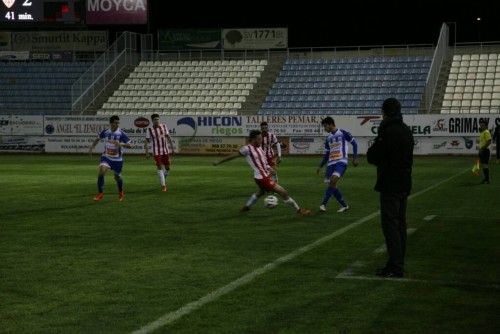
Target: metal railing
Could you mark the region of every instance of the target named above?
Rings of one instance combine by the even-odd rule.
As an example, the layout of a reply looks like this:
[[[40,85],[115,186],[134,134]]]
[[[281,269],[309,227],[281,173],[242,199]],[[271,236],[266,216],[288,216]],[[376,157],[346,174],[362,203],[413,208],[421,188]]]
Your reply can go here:
[[[441,28],[439,37],[437,45],[435,49],[434,54],[430,68],[427,76],[425,89],[423,95],[423,99],[424,107],[427,113],[431,113],[433,99],[436,87],[438,82],[442,64],[444,60],[445,60],[449,53],[449,26],[444,22]]]
[[[269,59],[271,52],[270,50],[256,50],[230,51],[209,49],[207,50],[189,50],[167,51],[159,51],[143,52],[141,56],[141,60],[148,61],[173,61],[186,60],[190,61],[203,60],[235,60],[258,59]]]
[[[166,50],[159,50],[144,54],[141,60],[150,61],[167,61],[190,60],[235,60],[258,59],[269,59],[275,57],[298,58],[305,58],[309,59],[320,58],[351,57],[356,56],[428,56],[433,54],[435,47],[431,44],[415,44],[413,45],[379,45],[357,46],[323,47],[293,48],[289,48],[285,50],[251,50],[231,51],[220,49],[179,50],[172,51]]]
[[[409,44],[407,45],[376,45],[354,46],[319,47],[301,48],[290,48],[286,50],[287,57],[292,58],[306,58],[310,59],[328,57],[327,58],[373,56],[425,56],[432,55],[434,51],[434,46],[431,44]]]
[[[466,42],[458,43],[453,46],[453,54],[466,54],[475,52],[480,53],[492,52],[495,53],[500,53],[500,41],[487,41],[483,42]]]
[[[96,99],[106,88],[120,73],[123,69],[129,65],[135,65],[138,63],[137,46],[137,38],[140,34],[129,32],[124,32],[107,51],[102,54],[90,67],[71,87],[72,114],[83,114],[96,100]]]

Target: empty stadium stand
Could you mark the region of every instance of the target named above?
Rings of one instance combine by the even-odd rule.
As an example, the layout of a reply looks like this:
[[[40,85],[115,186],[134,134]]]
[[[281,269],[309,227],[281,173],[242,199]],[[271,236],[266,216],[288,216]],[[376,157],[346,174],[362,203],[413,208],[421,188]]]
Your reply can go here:
[[[404,113],[417,113],[420,105],[432,57],[424,56],[411,56],[409,57],[360,57],[329,59],[289,59],[285,62],[284,66],[261,108],[259,114],[284,114],[288,113],[307,114],[362,114],[379,113],[382,101],[389,96],[397,97],[402,103]]]
[[[28,114],[71,114],[71,86],[76,79],[87,69],[90,63],[84,62],[4,62],[0,63],[0,112],[5,113]]]
[[[148,113],[155,112],[165,115],[174,114],[197,114],[201,115],[220,114],[236,114],[248,96],[267,65],[267,60],[208,60],[206,61],[142,61],[119,88],[113,94],[98,112],[99,115]]]
[[[470,54],[454,55],[448,79],[441,109],[441,113],[450,113],[454,114],[463,113],[500,113],[500,54],[496,53],[482,54],[478,53]]]

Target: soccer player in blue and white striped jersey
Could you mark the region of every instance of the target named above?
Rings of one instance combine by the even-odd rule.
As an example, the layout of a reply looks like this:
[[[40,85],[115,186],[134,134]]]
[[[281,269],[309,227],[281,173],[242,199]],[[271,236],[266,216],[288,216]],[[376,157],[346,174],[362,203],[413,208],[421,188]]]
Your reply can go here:
[[[121,174],[123,163],[123,152],[122,148],[131,148],[130,140],[126,133],[119,128],[119,116],[112,116],[110,119],[110,128],[102,131],[94,141],[89,152],[91,155],[93,150],[99,141],[104,141],[104,151],[101,157],[100,161],[98,179],[98,194],[94,197],[94,201],[99,201],[103,199],[104,195],[104,176],[108,170],[112,170],[118,187],[118,197],[120,202],[124,200],[123,181]]]
[[[320,206],[320,211],[325,212],[326,210],[326,206],[331,196],[334,196],[341,206],[337,212],[344,212],[349,209],[349,207],[337,186],[337,183],[344,174],[347,168],[348,162],[348,147],[347,143],[351,144],[353,148],[353,156],[352,163],[354,167],[358,165],[357,159],[358,147],[357,143],[351,134],[345,130],[336,128],[334,120],[330,117],[326,117],[321,123],[328,134],[325,143],[325,154],[317,170],[318,175],[323,167],[323,166],[327,165],[325,176],[325,181],[328,185],[322,202]]]

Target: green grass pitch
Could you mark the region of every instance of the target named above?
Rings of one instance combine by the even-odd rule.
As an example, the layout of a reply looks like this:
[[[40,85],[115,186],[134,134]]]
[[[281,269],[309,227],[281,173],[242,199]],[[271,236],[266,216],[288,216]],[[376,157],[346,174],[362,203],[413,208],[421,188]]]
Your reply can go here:
[[[127,156],[123,172],[126,196],[124,202],[118,203],[116,185],[111,175],[107,175],[104,201],[94,204],[98,157],[47,155],[1,155],[0,163],[0,333],[129,333],[273,261],[378,211],[378,195],[373,190],[375,169],[362,159],[359,168],[350,167],[339,187],[352,208],[345,214],[336,214],[337,205],[333,198],[326,213],[301,218],[281,202],[274,210],[265,209],[261,199],[249,213],[240,214],[239,209],[256,188],[249,168],[243,158],[213,168],[210,157],[175,157],[167,193],[161,193],[153,162],[137,156]],[[472,157],[429,157],[416,158],[414,169],[414,194],[452,176],[456,177],[408,201],[408,225],[416,231],[408,237],[407,272],[408,281],[372,280],[374,270],[385,262],[385,253],[373,253],[384,243],[378,216],[271,270],[155,332],[167,333],[500,333],[500,165],[491,164],[492,185],[479,185],[480,178],[471,175]],[[300,205],[317,211],[325,187],[315,170],[320,158],[286,156],[279,170],[280,181]],[[344,279],[336,277],[347,270],[364,280]],[[432,215],[436,217],[428,222],[424,218]]]

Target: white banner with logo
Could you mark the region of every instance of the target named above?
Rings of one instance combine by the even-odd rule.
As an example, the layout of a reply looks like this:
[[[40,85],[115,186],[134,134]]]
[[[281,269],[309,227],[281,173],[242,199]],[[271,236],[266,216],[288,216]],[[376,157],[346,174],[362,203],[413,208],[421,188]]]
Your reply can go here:
[[[255,28],[251,29],[222,29],[222,38],[224,46],[224,49],[228,50],[263,49],[284,49],[288,47],[288,28]]]
[[[30,32],[12,32],[11,37],[12,50],[17,51],[106,51],[108,44],[108,35],[106,31],[32,31]]]
[[[89,116],[45,116],[44,123],[44,132],[45,136],[92,136],[95,138],[103,130],[109,127],[109,117]]]
[[[244,137],[247,135],[244,124],[244,117],[240,116],[166,116],[161,118],[162,122],[167,124],[172,136],[195,137],[201,136],[204,137],[217,136],[225,137],[229,136],[234,137]],[[96,135],[105,128],[109,126],[109,117],[95,116],[45,116],[45,134],[52,136],[65,136]],[[130,136],[145,136],[147,127],[151,126],[150,118],[139,116],[120,116],[120,127]]]
[[[484,119],[488,124],[488,128],[491,129],[500,124],[500,114],[478,114],[476,115],[462,115],[458,116],[442,115],[404,115],[404,121],[411,129],[415,137],[437,136],[476,136],[479,132],[479,120]],[[285,116],[245,116],[245,123],[248,130],[258,128],[260,123],[264,121],[268,123],[270,130],[274,132],[278,135],[297,136],[313,136],[324,133],[320,124],[322,119],[328,115],[309,116],[283,115]],[[376,115],[356,116],[358,115],[343,116],[333,116],[337,127],[347,130],[357,137],[368,136],[376,136],[380,122],[382,121],[382,116]]]
[[[88,153],[91,145],[98,136],[75,136],[63,137],[59,136],[57,137],[46,137],[45,151],[49,153],[77,153],[81,154]],[[144,138],[140,137],[130,137],[132,146],[130,149],[124,149],[125,154],[144,154]],[[97,157],[103,152],[104,148],[103,143],[100,141],[93,151],[93,152]]]
[[[320,121],[327,116],[301,116],[290,115],[286,116],[162,116],[161,121],[167,124],[172,136],[191,137],[246,137],[251,129],[260,129],[260,122],[267,122],[270,130],[279,136],[301,137],[325,135]],[[109,116],[43,116],[12,116],[0,116],[0,133],[12,133],[10,129],[14,126],[17,134],[37,134],[42,133],[48,136],[69,136],[96,135],[109,125]],[[449,116],[437,115],[410,115],[404,117],[404,121],[412,130],[414,137],[478,136],[479,131],[479,120],[484,119],[488,124],[488,129],[493,129],[496,125],[500,125],[500,115],[496,114],[486,115]],[[347,130],[357,137],[375,137],[382,118],[378,116],[334,116],[337,127]],[[150,119],[143,116],[120,116],[120,127],[131,136],[145,136],[146,128],[151,125]]]
[[[45,148],[45,139],[41,136],[6,136],[0,135],[0,152],[5,153],[40,153],[44,152]]]
[[[43,135],[43,116],[24,116],[4,115],[0,115],[0,135],[24,135],[29,136],[36,135],[40,136]]]
[[[463,136],[459,137],[415,137],[414,155],[455,154],[475,155],[478,151],[475,137],[468,137]],[[322,155],[324,151],[324,147],[325,137],[290,137],[289,154],[308,155]],[[358,145],[358,153],[364,155],[373,142],[374,137],[356,137],[356,141]],[[348,143],[348,151],[351,156],[352,153],[352,146]],[[494,151],[495,147],[493,144],[490,151]]]
[[[270,131],[274,132],[280,139],[287,141],[290,154],[321,154],[325,134],[320,123],[323,116],[258,116],[162,116],[161,122],[166,123],[173,138],[180,141],[184,144],[190,141],[191,145],[184,146],[184,151],[194,153],[211,153],[232,151],[252,129],[258,129],[263,121],[268,123]],[[22,116],[0,115],[0,136],[44,136],[47,140],[47,152],[79,152],[104,129],[109,128],[109,116]],[[500,123],[500,114],[491,115],[464,115],[460,116],[438,115],[417,115],[405,116],[404,120],[412,129],[416,141],[415,154],[476,154],[476,140],[479,134],[479,119],[485,119],[490,130]],[[334,116],[337,127],[350,131],[359,143],[359,152],[364,153],[377,132],[382,117],[370,115],[371,116]],[[149,116],[120,116],[120,126],[138,145],[137,152],[142,152],[142,146],[147,129],[151,124]]]

